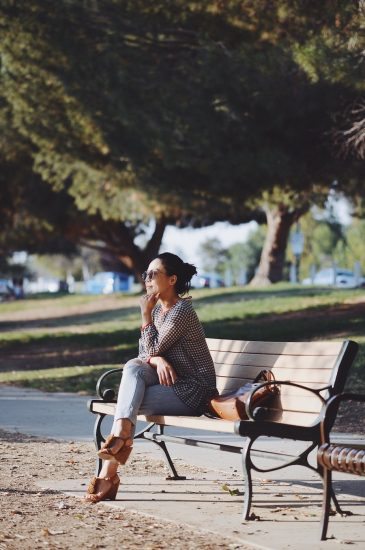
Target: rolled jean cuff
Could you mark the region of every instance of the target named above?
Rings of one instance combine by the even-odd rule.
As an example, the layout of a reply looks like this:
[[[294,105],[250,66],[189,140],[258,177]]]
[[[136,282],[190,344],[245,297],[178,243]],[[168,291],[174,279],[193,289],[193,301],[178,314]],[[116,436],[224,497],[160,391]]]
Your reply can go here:
[[[131,421],[134,426],[136,425],[137,419],[137,414],[133,412],[133,408],[129,408],[125,409],[119,410],[118,411],[114,418],[114,422],[125,418]]]

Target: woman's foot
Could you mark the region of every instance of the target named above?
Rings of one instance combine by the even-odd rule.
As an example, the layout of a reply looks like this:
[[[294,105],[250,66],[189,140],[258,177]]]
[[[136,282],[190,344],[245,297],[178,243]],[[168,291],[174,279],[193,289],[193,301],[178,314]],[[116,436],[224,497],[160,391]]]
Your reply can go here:
[[[130,436],[126,436],[126,437],[110,435],[97,453],[99,458],[105,460],[110,460],[118,463],[124,465],[126,462],[132,450],[133,440]]]
[[[85,498],[88,502],[95,503],[99,502],[103,500],[115,500],[118,490],[120,482],[119,476],[116,474],[112,477],[93,477],[89,484]]]

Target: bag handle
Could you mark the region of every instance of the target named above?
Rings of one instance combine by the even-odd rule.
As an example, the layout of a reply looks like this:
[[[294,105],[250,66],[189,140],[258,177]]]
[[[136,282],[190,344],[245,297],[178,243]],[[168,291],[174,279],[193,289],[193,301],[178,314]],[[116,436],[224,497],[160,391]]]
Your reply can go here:
[[[273,384],[268,384],[268,390],[275,393],[278,393],[279,388],[278,388],[274,374],[270,370],[266,369],[264,369],[260,371],[256,377],[253,382],[255,383],[266,382],[270,382]]]

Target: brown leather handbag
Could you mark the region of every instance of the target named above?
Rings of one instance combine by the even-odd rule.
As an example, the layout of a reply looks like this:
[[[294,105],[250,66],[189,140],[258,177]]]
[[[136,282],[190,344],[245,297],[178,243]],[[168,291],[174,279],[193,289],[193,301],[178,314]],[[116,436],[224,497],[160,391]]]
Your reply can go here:
[[[268,407],[273,403],[275,398],[279,396],[280,390],[277,384],[275,384],[275,378],[272,372],[268,370],[262,370],[255,379],[251,383],[247,383],[243,386],[234,391],[218,397],[211,399],[208,406],[208,415],[232,421],[249,419],[246,412],[246,404],[249,395],[252,390],[258,387],[264,382],[273,382],[257,390],[253,396],[251,403],[252,410],[258,407]]]

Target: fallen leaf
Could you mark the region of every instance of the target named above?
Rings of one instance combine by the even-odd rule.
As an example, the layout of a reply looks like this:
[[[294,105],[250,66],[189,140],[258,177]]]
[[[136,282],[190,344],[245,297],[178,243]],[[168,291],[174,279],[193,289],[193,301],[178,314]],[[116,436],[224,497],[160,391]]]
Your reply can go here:
[[[57,505],[58,509],[68,509],[69,507],[65,502],[61,501],[58,505],[58,507]]]
[[[42,531],[41,530],[43,536],[53,536],[58,535],[65,534],[65,531],[59,530],[52,530],[47,528],[43,528]]]
[[[231,489],[228,484],[223,484],[221,487],[222,490],[228,492],[232,496],[236,496],[240,494],[239,490],[237,489]]]

